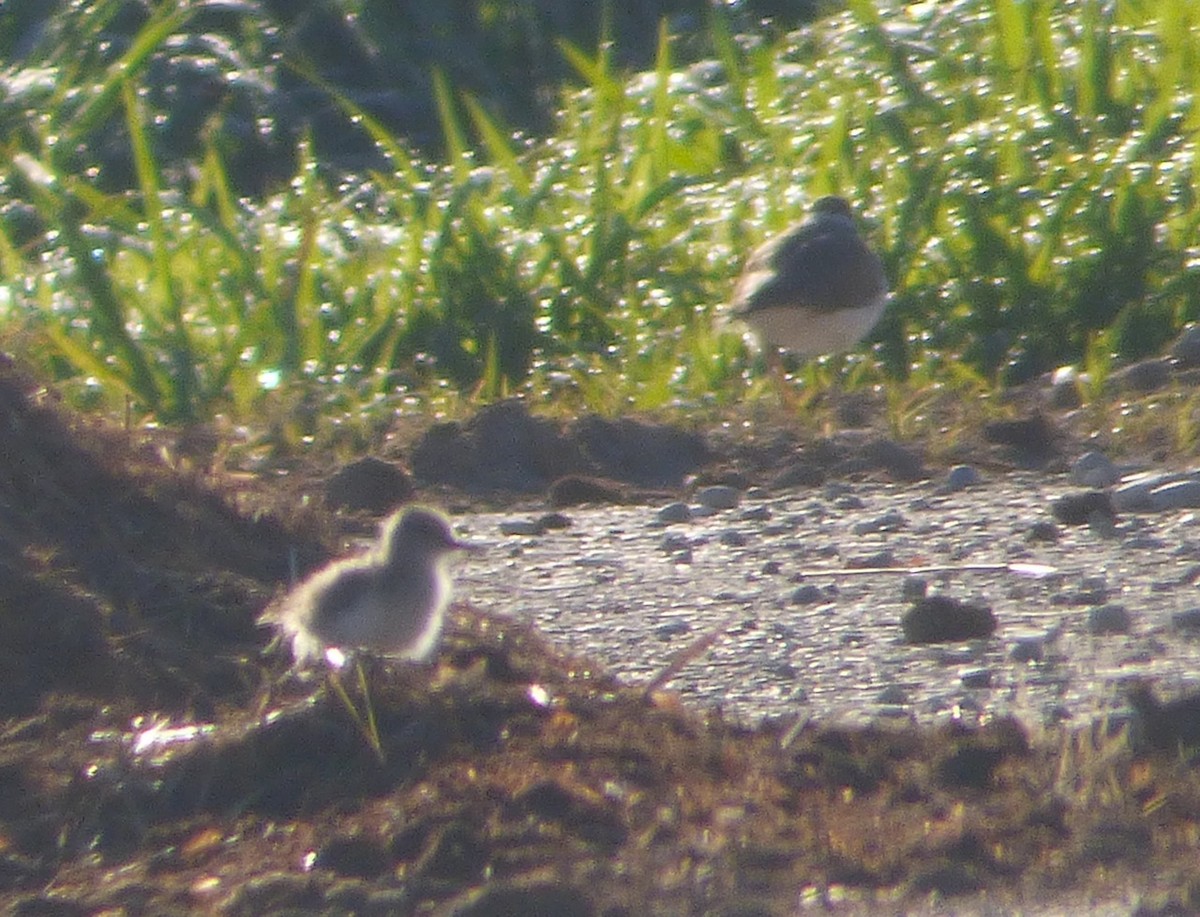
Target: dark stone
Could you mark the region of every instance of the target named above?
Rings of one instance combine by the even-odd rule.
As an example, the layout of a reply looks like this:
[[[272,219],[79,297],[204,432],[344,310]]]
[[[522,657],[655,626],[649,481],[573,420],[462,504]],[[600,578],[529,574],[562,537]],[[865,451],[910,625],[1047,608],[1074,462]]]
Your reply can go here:
[[[795,589],[790,597],[791,604],[800,605],[808,605],[821,603],[826,600],[825,593],[817,586],[813,584],[802,584]]]
[[[988,443],[1009,447],[1028,459],[1043,460],[1056,455],[1055,430],[1042,414],[1036,413],[1026,418],[988,423],[985,427],[983,435]]]
[[[1190,324],[1180,334],[1172,346],[1171,355],[1177,362],[1179,366],[1186,368],[1195,368],[1200,366],[1200,325]]]
[[[555,512],[545,514],[538,518],[537,523],[544,531],[559,530],[563,530],[569,528],[574,524],[571,518],[561,513]]]
[[[610,482],[596,478],[579,475],[568,475],[557,480],[551,485],[547,495],[548,503],[554,507],[567,507],[591,503],[598,504],[624,504],[627,499],[625,492],[618,486]]]
[[[353,511],[363,510],[375,514],[384,514],[412,499],[415,493],[413,485],[407,473],[400,467],[373,457],[365,457],[342,467],[330,477],[325,486],[326,503],[331,507],[347,509]]]
[[[1058,541],[1060,537],[1060,531],[1058,527],[1049,521],[1043,520],[1039,520],[1031,525],[1027,531],[1026,536],[1026,540],[1030,542],[1040,542],[1053,543]]]
[[[1066,525],[1086,525],[1099,521],[1111,524],[1116,521],[1116,513],[1111,497],[1107,492],[1095,490],[1063,495],[1052,502],[1052,512],[1057,520]]]
[[[1200,608],[1194,607],[1171,613],[1171,623],[1173,628],[1180,631],[1191,632],[1200,632]]]
[[[906,641],[915,644],[957,641],[990,637],[995,631],[997,623],[994,613],[988,606],[971,604],[943,595],[926,596],[916,602],[904,616],[901,622]]]
[[[876,399],[867,394],[847,394],[836,403],[835,412],[839,428],[845,429],[864,428],[870,427],[879,412],[879,406]]]

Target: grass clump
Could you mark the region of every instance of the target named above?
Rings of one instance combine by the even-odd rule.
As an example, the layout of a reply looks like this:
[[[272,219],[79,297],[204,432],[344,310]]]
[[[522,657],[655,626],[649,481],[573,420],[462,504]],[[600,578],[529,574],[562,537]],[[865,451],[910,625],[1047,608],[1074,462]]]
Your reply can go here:
[[[673,37],[662,27],[654,69],[632,76],[617,70],[611,44],[593,53],[562,41],[559,50],[586,86],[563,94],[555,131],[541,140],[518,137],[476,99],[433,77],[447,153],[442,163],[412,153],[337,86],[322,86],[389,165],[362,175],[335,175],[304,141],[298,147],[293,181],[257,198],[237,194],[219,118],[198,135],[198,153],[183,174],[163,163],[150,67],[187,25],[188,11],[163,5],[118,60],[81,57],[64,41],[5,71],[4,120],[14,127],[2,146],[1,303],[6,328],[47,371],[102,404],[124,400],[164,421],[198,421],[219,412],[244,420],[299,392],[315,392],[325,417],[352,417],[381,404],[439,405],[516,393],[593,410],[722,407],[754,394],[754,361],[738,337],[715,329],[743,253],[825,193],[843,193],[861,206],[896,293],[874,340],[873,358],[831,362],[810,378],[856,387],[977,391],[1025,379],[1062,363],[1154,353],[1196,314],[1200,294],[1194,262],[1197,12],[1184,0],[1155,4],[1077,0],[876,4],[854,0],[845,12],[778,38],[735,36],[718,10],[704,24],[712,59],[678,67]],[[129,139],[134,190],[109,190],[70,152],[72,136],[114,118]],[[84,41],[110,3],[74,14]]]

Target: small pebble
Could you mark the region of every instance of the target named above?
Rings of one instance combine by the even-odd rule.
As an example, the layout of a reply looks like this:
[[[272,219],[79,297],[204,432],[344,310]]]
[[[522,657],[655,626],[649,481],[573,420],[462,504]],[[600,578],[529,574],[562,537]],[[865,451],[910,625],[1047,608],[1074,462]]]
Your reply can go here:
[[[666,552],[671,552],[683,550],[690,548],[690,541],[686,535],[676,532],[672,532],[664,535],[659,544],[660,549]]]
[[[956,641],[985,638],[993,634],[997,625],[996,617],[989,607],[966,602],[943,595],[933,595],[924,598],[915,603],[903,617],[901,622],[906,641],[915,644]]]
[[[1029,527],[1026,533],[1026,540],[1033,543],[1053,543],[1058,541],[1061,534],[1058,526],[1047,520],[1038,520]]]
[[[744,510],[738,517],[741,521],[752,522],[764,522],[770,520],[773,514],[770,507],[765,505],[760,505]]]
[[[901,595],[905,601],[913,602],[918,600],[924,598],[928,590],[928,582],[925,578],[918,576],[906,576],[902,582]]]
[[[535,536],[544,534],[546,530],[539,520],[506,520],[501,522],[499,528],[502,535],[509,536]]]
[[[746,545],[748,541],[747,536],[742,532],[735,530],[727,530],[720,533],[719,540],[721,544],[732,547],[742,547]]]
[[[1131,476],[1112,491],[1112,505],[1117,512],[1151,512],[1156,510],[1151,495],[1152,491],[1175,481],[1184,480],[1182,476],[1172,473],[1145,473]]]
[[[1088,631],[1094,635],[1107,634],[1123,634],[1129,631],[1131,624],[1131,619],[1128,611],[1124,605],[1117,603],[1110,603],[1089,609],[1087,621]]]
[[[846,564],[847,569],[866,569],[892,567],[895,563],[895,558],[892,552],[886,549],[871,554],[859,555],[847,559]]]
[[[1112,500],[1105,491],[1091,490],[1062,496],[1052,502],[1052,511],[1057,520],[1066,525],[1090,525],[1095,517],[1104,517],[1114,521],[1116,514]]]
[[[1169,547],[1169,543],[1164,539],[1155,535],[1145,533],[1141,533],[1128,538],[1123,541],[1122,547],[1126,549],[1164,551]]]
[[[948,492],[955,492],[979,485],[982,479],[977,469],[969,465],[957,465],[952,468],[948,474],[943,489]]]
[[[667,622],[656,627],[655,632],[658,637],[665,638],[682,635],[691,631],[691,626],[686,620],[675,620]]]
[[[974,668],[963,671],[960,675],[960,681],[963,687],[968,688],[987,688],[991,687],[992,681],[992,673],[989,669],[983,668]]]
[[[1079,486],[1091,488],[1106,488],[1114,485],[1120,480],[1121,474],[1116,465],[1106,456],[1101,452],[1093,450],[1085,453],[1075,460],[1071,467],[1071,478]]]
[[[796,605],[805,605],[818,604],[825,601],[826,597],[823,591],[817,586],[813,584],[802,584],[792,592],[790,600],[791,604]]]
[[[1189,631],[1200,631],[1200,607],[1199,607],[1173,613],[1171,616],[1171,622],[1174,628],[1178,630]]]
[[[1200,365],[1200,325],[1192,323],[1188,325],[1180,334],[1171,348],[1171,355],[1182,368],[1194,368]]]
[[[735,508],[739,505],[741,497],[740,491],[733,487],[726,485],[713,485],[699,489],[695,495],[696,501],[702,506],[718,510]]]
[[[683,502],[675,502],[667,505],[658,510],[656,517],[658,522],[665,524],[688,522],[692,519],[692,511],[688,504]]]
[[[872,519],[857,523],[852,528],[853,534],[862,535],[903,530],[907,524],[906,517],[900,512],[892,510]]]
[[[1149,494],[1150,505],[1152,509],[1159,512],[1168,510],[1200,507],[1200,480],[1193,478],[1171,482],[1152,489]]]

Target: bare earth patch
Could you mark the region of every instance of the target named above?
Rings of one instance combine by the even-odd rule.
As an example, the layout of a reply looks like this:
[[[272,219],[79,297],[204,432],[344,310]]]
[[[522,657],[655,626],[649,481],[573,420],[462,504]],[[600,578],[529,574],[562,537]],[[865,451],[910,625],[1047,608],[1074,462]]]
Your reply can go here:
[[[1142,902],[1142,913],[1178,913],[1200,907],[1200,772],[1184,753],[1133,754],[1122,737],[1085,734],[1030,738],[1017,723],[1002,718],[979,728],[751,728],[688,707],[674,695],[621,684],[590,662],[558,651],[530,629],[460,605],[435,665],[424,667],[367,665],[368,699],[350,672],[342,678],[351,701],[375,715],[378,750],[322,678],[297,679],[253,618],[290,577],[337,551],[331,519],[317,511],[282,513],[269,488],[182,475],[125,433],[66,415],[48,392],[0,366],[0,566],[0,661],[5,671],[0,757],[0,904],[15,913],[62,914],[109,912],[572,914],[789,914],[804,910],[966,912],[983,907],[1089,909],[1095,902]]]

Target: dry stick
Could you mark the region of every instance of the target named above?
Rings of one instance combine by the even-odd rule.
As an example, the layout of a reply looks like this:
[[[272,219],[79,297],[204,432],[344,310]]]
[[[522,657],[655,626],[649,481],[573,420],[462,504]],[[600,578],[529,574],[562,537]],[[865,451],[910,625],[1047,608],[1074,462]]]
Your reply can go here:
[[[735,613],[730,615],[723,621],[706,633],[695,639],[685,647],[672,655],[667,664],[657,675],[646,684],[644,692],[647,696],[659,689],[673,678],[686,665],[706,652],[728,629],[740,613]]]
[[[980,563],[976,564],[959,564],[933,565],[914,567],[873,567],[830,569],[814,569],[798,571],[797,576],[804,577],[830,576],[837,577],[883,574],[896,575],[916,575],[945,573],[988,572],[1010,573],[1015,575],[1036,578],[1041,578],[1055,575],[1061,572],[1056,568],[1048,565],[1031,563]]]
[[[1002,572],[1022,576],[1041,578],[1059,573],[1056,568],[1047,565],[1027,563],[1001,563],[994,564],[934,565],[918,567],[876,567],[804,570],[799,572],[800,577],[828,576],[895,575],[911,575],[962,572]],[[729,628],[741,613],[734,613],[671,656],[666,666],[645,685],[644,692],[647,696],[661,688],[674,677],[688,664],[703,655]]]

